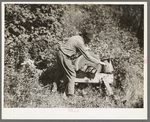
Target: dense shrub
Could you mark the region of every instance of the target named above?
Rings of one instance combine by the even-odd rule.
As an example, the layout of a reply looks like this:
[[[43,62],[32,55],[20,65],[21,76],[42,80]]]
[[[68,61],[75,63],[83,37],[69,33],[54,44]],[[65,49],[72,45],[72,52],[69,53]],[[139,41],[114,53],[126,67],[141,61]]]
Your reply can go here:
[[[124,7],[120,6],[100,5],[66,5],[56,4],[52,5],[48,4],[6,4],[5,7],[5,67],[4,93],[5,107],[58,107],[56,106],[64,107],[136,107],[143,107],[143,55],[143,50],[139,42],[144,41],[138,37],[136,29],[142,26],[142,22],[138,20],[142,18],[142,6],[130,6]],[[53,82],[56,66],[56,59],[55,55],[58,43],[69,37],[80,33],[80,32],[90,28],[94,29],[95,33],[94,40],[89,45],[94,52],[100,55],[101,60],[105,58],[111,58],[114,66],[115,83],[114,90],[115,94],[118,98],[119,103],[118,106],[114,106],[114,104],[109,105],[109,101],[101,97],[101,92],[94,86],[88,84],[88,86],[81,84],[76,88],[76,94],[81,94],[85,97],[77,101],[82,104],[76,104],[76,106],[66,104],[60,97],[58,94],[52,94],[50,91],[51,87],[50,83]],[[131,14],[135,16],[139,13],[141,18],[138,18],[128,26],[126,22],[120,21],[126,16],[121,10],[125,11],[131,9],[133,10]],[[126,104],[121,103],[122,100],[127,100]],[[133,21],[133,16],[129,16],[130,21]],[[90,99],[86,102],[82,102],[89,97]],[[135,27],[135,22],[141,22]],[[105,105],[98,105],[98,103],[102,104],[105,100]],[[95,102],[89,101],[94,99]],[[135,12],[136,8],[139,12]],[[134,30],[130,28],[134,26]],[[50,102],[50,96],[52,100]],[[58,103],[54,102],[58,100]]]

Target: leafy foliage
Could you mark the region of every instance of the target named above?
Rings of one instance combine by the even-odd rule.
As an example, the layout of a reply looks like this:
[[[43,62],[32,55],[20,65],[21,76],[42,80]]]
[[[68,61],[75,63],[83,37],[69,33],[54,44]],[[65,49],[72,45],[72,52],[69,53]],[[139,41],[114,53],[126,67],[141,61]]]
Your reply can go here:
[[[142,32],[140,38],[138,33],[143,31],[143,6],[139,5],[138,6],[132,5],[127,6],[115,5],[82,5],[40,4],[5,4],[5,69],[4,92],[5,107],[81,107],[143,107],[143,48],[140,43],[143,43],[143,34]],[[68,100],[69,104],[64,101],[59,94],[50,93],[51,85],[50,85],[52,81],[53,83],[56,66],[56,59],[55,55],[57,48],[57,44],[62,41],[71,36],[79,34],[86,29],[90,29],[90,28],[95,30],[95,36],[93,41],[89,45],[94,52],[100,55],[100,59],[108,58],[112,59],[115,71],[115,81],[114,90],[115,94],[118,98],[119,104],[116,106],[107,99],[102,97],[102,93],[95,87],[97,86],[79,84],[76,88],[76,94],[84,96],[76,101]],[[120,103],[123,99],[127,100],[126,104]]]

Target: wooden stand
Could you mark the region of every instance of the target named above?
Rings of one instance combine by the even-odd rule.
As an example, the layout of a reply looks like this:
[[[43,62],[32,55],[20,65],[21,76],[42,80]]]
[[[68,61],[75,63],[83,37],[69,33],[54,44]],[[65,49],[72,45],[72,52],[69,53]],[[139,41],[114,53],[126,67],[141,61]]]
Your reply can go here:
[[[103,81],[110,95],[114,94],[113,93],[112,88],[110,86],[111,83],[113,83],[114,75],[112,74],[96,73],[95,77],[93,78],[95,79],[90,79],[86,77],[84,78],[76,78],[75,81],[77,83],[99,83]]]
[[[87,75],[86,74],[82,73],[77,75],[81,76],[79,75],[83,76],[86,75],[84,78],[83,77],[81,78],[77,78],[76,77],[75,82],[80,83],[99,83],[103,81],[110,95],[113,95],[113,92],[111,87],[110,86],[111,83],[113,83],[114,77],[114,75],[112,74],[106,74],[106,72],[112,73],[111,72],[114,70],[112,64],[111,65],[111,60],[104,60],[104,61],[107,65],[108,66],[103,66],[99,64],[98,65],[89,61],[85,58],[84,57],[82,54],[75,62],[75,67],[76,71],[80,71],[78,70],[83,68],[81,67],[84,67],[86,65],[94,67],[97,71],[95,74],[95,77],[92,79],[90,79],[86,77]],[[89,52],[91,55],[92,56],[97,59],[100,60],[99,55],[94,54],[93,52]]]

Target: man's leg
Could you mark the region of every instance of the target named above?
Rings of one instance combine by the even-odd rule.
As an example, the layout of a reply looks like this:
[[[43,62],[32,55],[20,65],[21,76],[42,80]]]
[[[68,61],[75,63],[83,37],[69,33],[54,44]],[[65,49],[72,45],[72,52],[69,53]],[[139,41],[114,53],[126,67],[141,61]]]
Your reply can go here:
[[[74,93],[75,81],[75,77],[73,75],[70,77],[65,76],[67,77],[63,79],[66,81],[67,81],[66,87],[65,90],[66,95],[73,95]]]
[[[59,52],[59,57],[61,62],[61,66],[63,70],[64,74],[64,82],[66,82],[67,86],[66,85],[66,90],[65,91],[67,95],[70,94],[74,94],[74,85],[76,74],[74,65],[73,65],[71,60],[65,55],[63,53]]]

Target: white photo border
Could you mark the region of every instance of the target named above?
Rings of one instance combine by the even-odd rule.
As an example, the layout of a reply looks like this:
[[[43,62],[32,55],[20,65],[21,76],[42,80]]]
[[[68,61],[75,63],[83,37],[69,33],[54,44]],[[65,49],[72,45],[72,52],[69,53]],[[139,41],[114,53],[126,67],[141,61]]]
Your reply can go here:
[[[1,105],[2,111],[2,119],[47,119],[58,119],[56,120],[71,119],[75,120],[78,119],[120,119],[118,120],[127,119],[136,119],[140,120],[147,119],[147,63],[144,64],[144,108],[140,109],[136,108],[137,109],[131,108],[127,109],[123,108],[118,108],[114,109],[110,108],[74,108],[72,109],[76,112],[71,112],[70,113],[69,108],[4,108],[3,104],[4,98],[3,100],[4,82],[4,5],[7,4],[54,4],[131,4],[143,4],[144,6],[144,60],[147,60],[147,2],[113,2],[109,1],[111,2],[2,2],[1,7],[2,5],[2,39],[1,37],[2,43],[2,82],[1,89],[2,97],[1,95],[2,103],[2,107]]]

